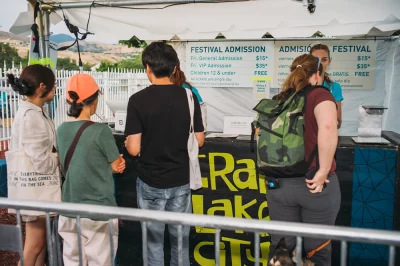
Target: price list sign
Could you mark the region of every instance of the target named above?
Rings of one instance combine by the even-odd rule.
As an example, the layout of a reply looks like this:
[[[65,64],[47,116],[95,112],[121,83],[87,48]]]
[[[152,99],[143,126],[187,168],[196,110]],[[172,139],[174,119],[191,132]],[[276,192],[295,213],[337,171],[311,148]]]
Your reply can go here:
[[[332,61],[327,70],[327,72],[331,80],[340,84],[343,89],[356,89],[371,90],[375,88],[374,82],[376,62],[376,43],[373,41],[324,41],[322,43],[328,46],[331,52]],[[289,74],[291,65],[294,59],[301,54],[308,53],[313,45],[320,43],[318,42],[294,41],[296,42],[282,41],[275,44],[275,72],[277,76],[273,86],[280,87],[285,79]]]
[[[259,41],[257,42],[191,42],[187,44],[186,51],[186,74],[191,82],[196,86],[201,87],[252,87],[252,83],[251,78],[260,77],[273,76],[273,67],[274,47],[272,42]]]

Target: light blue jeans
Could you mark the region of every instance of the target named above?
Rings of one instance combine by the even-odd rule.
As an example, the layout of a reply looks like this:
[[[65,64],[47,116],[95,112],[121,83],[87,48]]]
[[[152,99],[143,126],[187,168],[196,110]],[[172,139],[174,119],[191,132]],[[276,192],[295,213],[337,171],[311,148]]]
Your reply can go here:
[[[190,184],[182,186],[165,189],[160,189],[149,186],[138,178],[137,181],[137,199],[139,208],[152,210],[185,213],[192,213],[191,196]],[[164,254],[163,250],[164,244],[164,238],[165,224],[161,223],[147,222],[147,244],[148,266],[164,266]],[[178,265],[178,225],[168,225],[171,249],[171,260],[169,265],[173,266]],[[190,226],[182,226],[182,248],[182,260],[184,266],[189,266],[189,238]]]

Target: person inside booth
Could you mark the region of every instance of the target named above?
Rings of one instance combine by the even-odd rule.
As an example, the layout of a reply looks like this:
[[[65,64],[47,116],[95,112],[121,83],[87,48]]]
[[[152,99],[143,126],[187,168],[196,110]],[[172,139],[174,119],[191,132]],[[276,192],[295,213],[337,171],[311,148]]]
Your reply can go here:
[[[337,105],[337,124],[339,129],[341,127],[342,119],[342,102],[344,99],[342,93],[342,88],[340,84],[336,82],[331,81],[326,71],[330,64],[332,60],[330,55],[330,51],[328,46],[323,44],[316,44],[310,49],[310,54],[316,57],[320,58],[321,64],[323,68],[320,76],[319,84],[329,89],[333,96]]]
[[[197,89],[194,87],[192,85],[187,79],[184,72],[182,71],[180,67],[180,63],[179,63],[176,68],[176,69],[175,73],[171,76],[171,82],[176,85],[177,85],[186,89],[190,89],[196,97],[200,105],[202,119],[203,121],[204,132],[207,128],[207,106],[205,102],[204,102]]]
[[[184,73],[181,69],[180,66],[180,64],[178,64],[176,68],[176,69],[175,73],[171,76],[171,80],[173,84],[177,85],[186,89],[190,89],[193,92],[197,99],[200,105],[201,104],[203,103],[203,100],[199,93],[197,89],[190,84],[190,82],[188,82]]]

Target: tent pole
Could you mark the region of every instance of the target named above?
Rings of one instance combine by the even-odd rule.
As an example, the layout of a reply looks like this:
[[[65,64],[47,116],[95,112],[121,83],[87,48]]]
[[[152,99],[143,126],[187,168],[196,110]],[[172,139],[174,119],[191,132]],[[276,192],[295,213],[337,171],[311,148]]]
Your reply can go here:
[[[50,14],[49,10],[43,10],[43,27],[44,25],[43,32],[44,51],[45,52],[44,55],[45,58],[50,58],[50,47],[49,43],[50,31]],[[49,63],[48,65],[47,63],[46,66],[50,67]]]
[[[35,41],[39,41],[39,55],[40,59],[45,58],[46,56],[46,52],[44,36],[44,28],[43,15],[42,10],[40,10],[37,15],[37,21],[39,37],[39,38],[40,39]]]
[[[46,58],[45,63],[47,67],[51,68],[50,61],[50,40],[49,42],[50,34],[50,16],[51,8],[50,10],[46,5],[42,6],[42,17],[43,29],[43,33],[41,38],[43,43],[43,49],[44,53],[42,54],[41,52],[41,58]],[[47,103],[48,113],[51,119],[54,119],[53,105],[51,101]]]
[[[127,0],[123,1],[119,1],[111,2],[111,1],[103,3],[97,3],[97,6],[114,7],[129,6],[152,5],[158,5],[179,4],[202,3],[214,3],[241,2],[250,1],[248,0],[195,0],[197,1],[191,0],[185,0],[187,1],[181,0],[182,1],[174,0],[150,0],[146,1],[140,0]],[[75,2],[58,3],[54,3],[53,6],[55,10],[60,9],[86,8],[90,7],[93,3],[93,1]],[[94,4],[96,7],[96,2]]]

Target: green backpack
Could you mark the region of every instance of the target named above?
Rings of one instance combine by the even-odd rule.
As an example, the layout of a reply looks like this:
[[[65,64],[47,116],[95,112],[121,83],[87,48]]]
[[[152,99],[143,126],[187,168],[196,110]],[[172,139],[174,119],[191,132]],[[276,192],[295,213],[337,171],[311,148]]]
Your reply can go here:
[[[310,157],[306,162],[305,157],[304,135],[305,127],[305,123],[304,119],[306,98],[307,93],[316,88],[327,88],[319,86],[309,86],[301,90],[290,95],[287,99],[282,101],[278,100],[262,99],[253,110],[258,113],[258,117],[253,123],[253,128],[257,129],[255,132],[257,152],[257,164],[259,172],[266,176],[278,178],[281,177],[300,177],[306,174],[312,161],[317,154],[317,148],[315,148]]]

